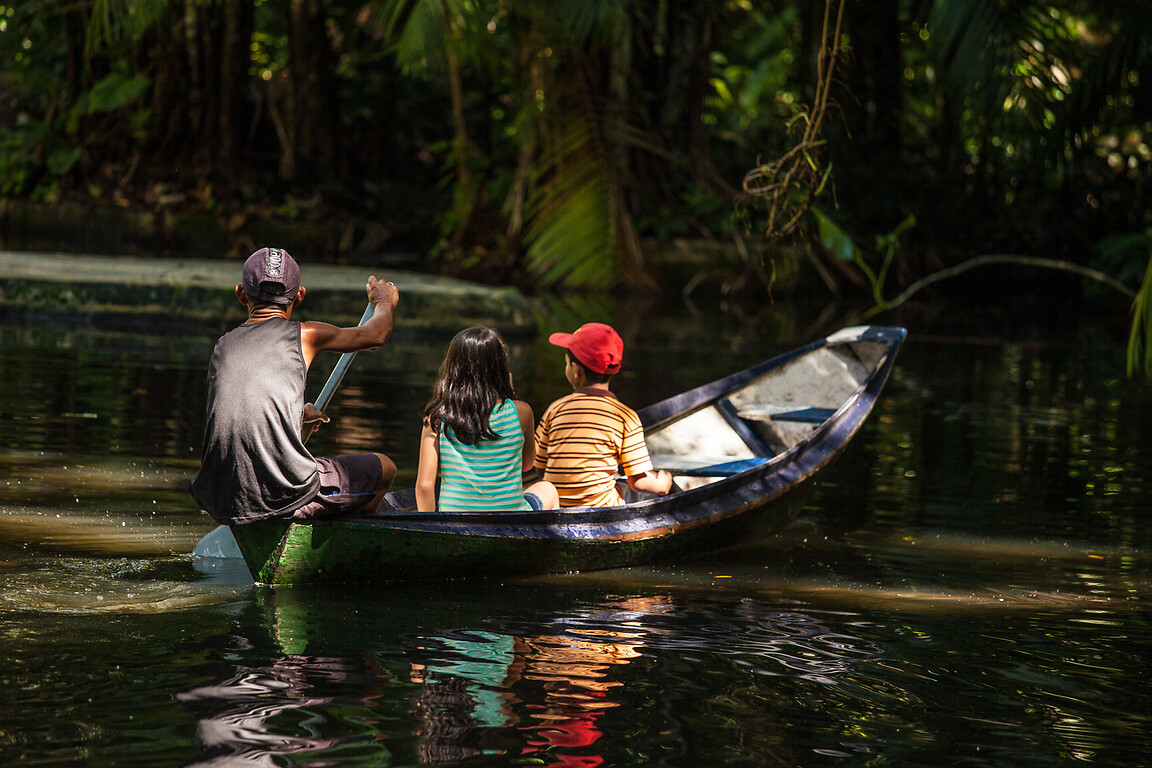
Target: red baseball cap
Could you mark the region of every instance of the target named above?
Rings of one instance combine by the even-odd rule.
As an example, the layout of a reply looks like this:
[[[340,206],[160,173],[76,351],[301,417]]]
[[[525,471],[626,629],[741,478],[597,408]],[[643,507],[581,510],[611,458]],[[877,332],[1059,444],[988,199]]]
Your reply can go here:
[[[586,323],[572,333],[553,332],[548,339],[551,344],[568,350],[580,362],[594,372],[601,374],[614,374],[620,371],[623,353],[623,340],[611,326],[601,323]]]

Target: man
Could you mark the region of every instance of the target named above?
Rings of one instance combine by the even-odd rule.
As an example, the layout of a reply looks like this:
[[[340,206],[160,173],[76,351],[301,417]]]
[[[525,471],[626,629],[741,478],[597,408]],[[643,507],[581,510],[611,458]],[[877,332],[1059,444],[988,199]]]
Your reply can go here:
[[[329,418],[303,399],[307,372],[319,351],[353,352],[380,347],[390,336],[399,295],[394,285],[369,276],[365,289],[375,311],[362,326],[344,328],[321,322],[291,320],[292,311],[306,298],[297,263],[286,250],[262,247],[248,258],[234,294],[249,314],[246,322],[225,334],[217,343],[210,362],[206,428],[200,471],[190,487],[194,499],[220,524],[236,525],[271,518],[303,519],[374,510],[396,475],[395,464],[386,456],[375,453],[316,458],[305,449],[302,431],[306,423],[311,431]]]

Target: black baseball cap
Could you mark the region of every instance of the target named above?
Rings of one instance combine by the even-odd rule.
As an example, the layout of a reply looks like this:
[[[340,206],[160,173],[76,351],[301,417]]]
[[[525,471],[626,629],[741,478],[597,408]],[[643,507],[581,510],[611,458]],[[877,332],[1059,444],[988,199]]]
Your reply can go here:
[[[291,304],[295,298],[300,286],[300,272],[297,263],[289,253],[282,249],[265,247],[254,252],[246,261],[243,269],[242,286],[245,293],[260,300],[284,305]]]

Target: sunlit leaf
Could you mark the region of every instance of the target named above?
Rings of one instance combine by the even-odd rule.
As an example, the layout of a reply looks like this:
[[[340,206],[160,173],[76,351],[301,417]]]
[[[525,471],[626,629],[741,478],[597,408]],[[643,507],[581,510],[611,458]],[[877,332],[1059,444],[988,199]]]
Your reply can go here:
[[[602,150],[601,125],[585,102],[578,100],[577,108],[564,110],[565,118],[561,124],[549,124],[553,132],[546,134],[548,141],[534,169],[536,191],[528,202],[529,222],[526,232],[525,265],[542,286],[566,285],[601,289],[611,287],[619,277],[617,229],[614,219],[610,162]]]
[[[1133,303],[1133,318],[1130,330],[1127,352],[1127,370],[1129,376],[1140,375],[1152,378],[1152,258],[1150,258],[1141,287]]]
[[[147,77],[139,74],[130,76],[118,73],[112,73],[101,80],[93,86],[88,98],[88,113],[111,112],[132,101],[141,95],[149,87],[151,80]]]
[[[837,258],[844,261],[852,261],[856,259],[860,252],[858,247],[849,234],[842,229],[838,224],[816,207],[812,207],[811,211],[816,219],[818,237],[822,245]]]
[[[140,35],[162,21],[174,6],[165,0],[93,0],[87,30],[87,46],[91,52],[110,46],[123,39],[131,39]]]

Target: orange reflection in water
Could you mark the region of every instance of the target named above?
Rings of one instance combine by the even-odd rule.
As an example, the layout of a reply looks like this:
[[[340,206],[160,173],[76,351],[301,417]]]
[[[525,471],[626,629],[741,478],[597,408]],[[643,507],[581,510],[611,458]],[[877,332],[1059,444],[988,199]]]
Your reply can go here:
[[[623,688],[624,682],[611,678],[612,670],[641,657],[644,637],[649,633],[637,622],[631,619],[627,624],[636,625],[635,629],[572,627],[564,633],[516,638],[516,654],[523,662],[522,680],[544,684],[544,701],[527,707],[532,722],[519,727],[528,737],[521,755],[551,760],[543,765],[576,768],[590,768],[604,763],[604,758],[597,754],[574,754],[563,751],[591,747],[603,734],[596,721],[609,709],[621,706],[621,702],[612,700],[611,693]],[[662,599],[637,597],[609,606],[611,613],[642,615],[662,613],[668,606]]]

